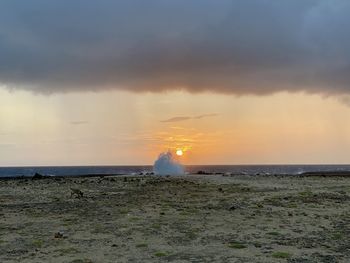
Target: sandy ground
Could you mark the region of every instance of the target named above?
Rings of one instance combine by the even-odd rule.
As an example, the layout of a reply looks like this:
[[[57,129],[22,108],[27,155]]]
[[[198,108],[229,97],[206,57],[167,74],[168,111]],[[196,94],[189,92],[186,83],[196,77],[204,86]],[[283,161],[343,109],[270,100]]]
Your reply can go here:
[[[134,177],[55,178],[38,180],[25,179],[0,181],[0,262],[195,262],[350,262],[350,178],[322,178],[314,177],[304,178],[267,176],[261,177],[240,176],[226,177],[219,175],[194,175],[190,176],[158,177],[154,176]],[[76,195],[71,196],[71,187],[83,191],[83,198]]]

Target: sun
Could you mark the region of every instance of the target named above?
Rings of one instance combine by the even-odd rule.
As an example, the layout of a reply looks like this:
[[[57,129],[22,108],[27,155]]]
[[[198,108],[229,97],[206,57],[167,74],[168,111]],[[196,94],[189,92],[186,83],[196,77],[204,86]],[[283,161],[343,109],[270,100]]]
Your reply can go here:
[[[179,148],[176,152],[176,155],[181,156],[183,155],[183,151],[180,149]]]

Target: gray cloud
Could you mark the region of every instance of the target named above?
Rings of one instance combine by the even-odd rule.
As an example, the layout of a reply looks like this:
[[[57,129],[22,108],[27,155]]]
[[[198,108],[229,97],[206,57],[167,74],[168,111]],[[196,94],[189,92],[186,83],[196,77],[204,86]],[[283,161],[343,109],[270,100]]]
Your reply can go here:
[[[215,117],[219,115],[220,114],[214,113],[210,114],[199,115],[192,118],[195,119],[200,119],[210,117]]]
[[[6,148],[4,149],[16,147],[16,144],[12,143],[0,143],[0,148]]]
[[[161,122],[167,123],[170,122],[177,122],[184,121],[192,119],[192,117],[184,116],[178,116],[180,117],[175,117],[168,119],[160,121]]]
[[[12,88],[21,88],[43,93],[109,89],[122,89],[132,91],[148,91],[157,92],[166,90],[183,89],[193,92],[208,91],[237,94],[267,94],[283,90],[330,94],[348,94],[350,90],[350,52],[350,37],[348,30],[350,23],[350,1],[344,0],[219,0],[175,0],[121,0],[117,1],[67,0],[2,0],[0,6],[0,82]]]
[[[87,121],[71,121],[70,124],[75,125],[84,125],[90,123]]]
[[[219,115],[215,113],[211,113],[213,114],[207,114],[195,116],[192,117],[188,116],[180,116],[174,117],[164,120],[160,121],[166,123],[172,122],[176,122],[185,121],[193,119],[201,119],[209,117],[214,117]]]
[[[338,99],[339,102],[349,107],[350,107],[350,96],[348,95],[344,95],[346,96],[340,96]]]

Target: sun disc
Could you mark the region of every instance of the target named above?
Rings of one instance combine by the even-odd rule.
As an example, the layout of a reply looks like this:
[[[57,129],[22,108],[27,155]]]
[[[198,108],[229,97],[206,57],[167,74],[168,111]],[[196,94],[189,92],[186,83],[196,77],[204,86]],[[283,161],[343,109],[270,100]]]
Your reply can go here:
[[[180,149],[179,148],[176,152],[176,155],[181,156],[183,155],[183,151]]]

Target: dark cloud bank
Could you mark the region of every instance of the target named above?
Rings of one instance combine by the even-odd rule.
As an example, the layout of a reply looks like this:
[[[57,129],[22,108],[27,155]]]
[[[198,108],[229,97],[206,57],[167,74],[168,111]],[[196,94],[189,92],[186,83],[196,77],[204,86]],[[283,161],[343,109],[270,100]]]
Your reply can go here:
[[[267,94],[281,90],[314,92],[325,94],[347,94],[350,90],[350,33],[350,1],[344,0],[205,0],[122,0],[116,1],[98,0],[1,0],[0,5],[0,82],[9,86],[46,93],[76,90],[96,90],[113,88],[134,91],[151,91],[156,92],[181,88],[192,92],[209,91],[237,94]]]

